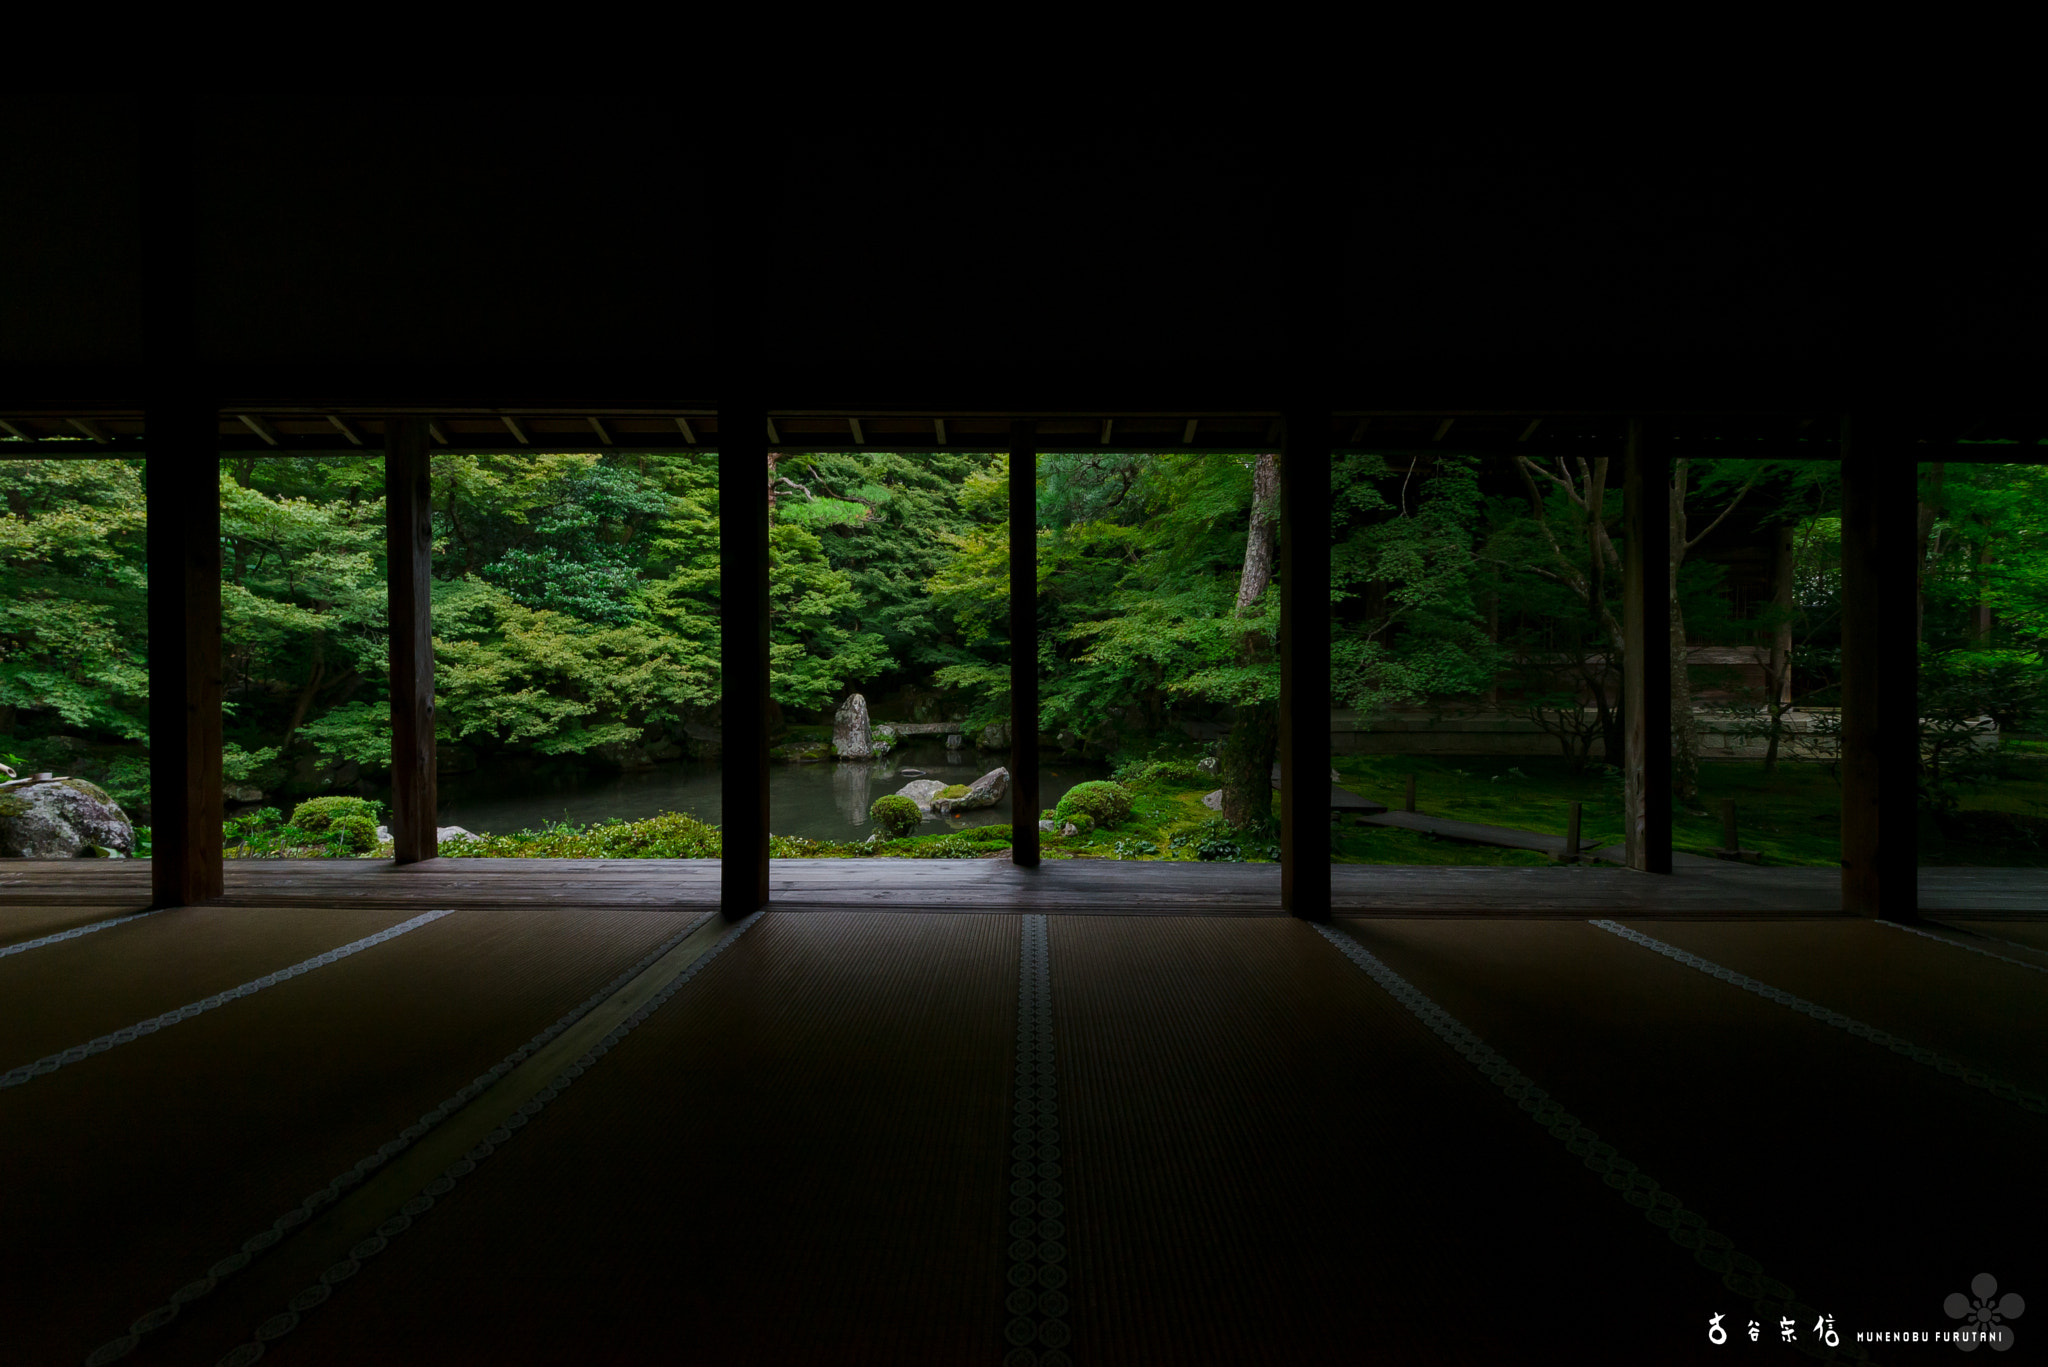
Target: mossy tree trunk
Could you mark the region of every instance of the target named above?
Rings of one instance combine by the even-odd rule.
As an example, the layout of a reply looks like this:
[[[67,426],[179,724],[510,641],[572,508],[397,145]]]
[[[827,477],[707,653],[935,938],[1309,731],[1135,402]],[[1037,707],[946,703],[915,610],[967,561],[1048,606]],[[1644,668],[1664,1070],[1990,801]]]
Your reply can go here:
[[[1279,731],[1277,702],[1253,702],[1238,705],[1232,729],[1219,756],[1219,775],[1222,784],[1221,813],[1235,827],[1263,826],[1270,821],[1272,809],[1271,768],[1277,753]],[[1259,454],[1254,467],[1254,495],[1250,514],[1246,547],[1235,611],[1240,618],[1248,615],[1271,585],[1275,561],[1275,535],[1279,518],[1280,475],[1277,454]],[[1263,654],[1258,633],[1246,632],[1239,657],[1247,664],[1258,660]]]

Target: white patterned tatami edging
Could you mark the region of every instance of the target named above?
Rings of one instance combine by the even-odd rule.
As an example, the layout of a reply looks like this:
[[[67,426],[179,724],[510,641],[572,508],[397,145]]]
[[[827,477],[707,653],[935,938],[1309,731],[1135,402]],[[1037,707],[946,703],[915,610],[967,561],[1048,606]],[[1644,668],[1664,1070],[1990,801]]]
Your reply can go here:
[[[2048,973],[2048,967],[2038,964],[2010,957],[1984,947],[1956,940],[1915,927],[1878,918],[1876,923],[1939,942],[1949,946],[2033,971],[2039,973]]]
[[[1860,1038],[1871,1044],[1983,1090],[2000,1099],[2034,1113],[2048,1113],[2048,1098],[1853,1018],[1824,1007],[1609,920],[1592,920],[1590,924],[1735,986]]]
[[[1653,1224],[1665,1230],[1670,1240],[1691,1252],[1698,1265],[1720,1274],[1723,1285],[1773,1318],[1783,1314],[1815,1320],[1820,1312],[1798,1302],[1791,1287],[1765,1275],[1760,1262],[1736,1249],[1731,1238],[1708,1227],[1705,1220],[1627,1159],[1464,1025],[1347,934],[1318,923],[1317,931],[1532,1119]],[[1860,1347],[1820,1348],[1824,1360],[1865,1361],[1868,1357]]]
[[[368,1176],[495,1085],[527,1059],[618,992],[710,919],[709,914],[697,918],[643,956],[553,1023],[371,1153],[362,1158],[209,1267],[204,1274],[185,1283],[164,1303],[134,1321],[127,1333],[100,1346],[87,1360],[88,1367],[104,1367],[131,1354],[144,1336],[176,1320],[183,1306],[210,1293],[222,1280],[242,1270]]]
[[[1010,1346],[1003,1367],[1073,1367],[1066,1349],[1070,1341],[1066,1230],[1056,1083],[1048,922],[1042,913],[1021,917],[1021,932],[1010,1211],[1005,1339]]]
[[[59,932],[0,948],[0,959],[47,945],[68,941],[109,928],[160,914],[169,908],[159,908],[154,910],[135,913],[101,921]]]
[[[183,1021],[350,956],[453,913],[446,909],[427,912],[387,929],[200,1000],[172,1010],[16,1068],[0,1076],[0,1089],[12,1088]]]
[[[247,1367],[263,1358],[269,1345],[297,1328],[306,1314],[328,1301],[337,1287],[357,1273],[365,1260],[377,1255],[485,1161],[612,1048],[669,1001],[707,965],[763,917],[758,910],[736,924],[643,1005],[632,1012],[594,1046],[560,1072],[485,1137],[378,1225],[374,1234],[355,1245],[346,1258],[328,1267],[317,1281],[291,1298],[284,1310],[258,1324],[251,1339],[235,1347],[219,1358],[219,1367]],[[670,941],[670,948],[696,929],[695,925]],[[667,951],[664,947],[648,957],[647,966]]]

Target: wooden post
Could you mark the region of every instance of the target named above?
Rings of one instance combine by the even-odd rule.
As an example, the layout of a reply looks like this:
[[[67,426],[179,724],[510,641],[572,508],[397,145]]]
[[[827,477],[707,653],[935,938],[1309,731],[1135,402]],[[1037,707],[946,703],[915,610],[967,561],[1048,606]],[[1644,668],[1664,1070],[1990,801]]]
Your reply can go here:
[[[1331,900],[1329,799],[1331,642],[1330,637],[1330,415],[1327,409],[1304,405],[1287,410],[1282,468],[1278,568],[1281,597],[1280,651],[1281,669],[1280,732],[1283,909],[1306,920],[1328,920]]]
[[[1404,811],[1411,813],[1416,812],[1416,791],[1417,783],[1415,774],[1411,771],[1406,777],[1404,799]]]
[[[722,826],[721,908],[728,920],[740,919],[768,904],[769,766],[766,728],[769,691],[767,409],[756,397],[746,396],[722,402],[717,412],[720,505]]]
[[[1569,804],[1567,828],[1561,862],[1570,863],[1579,863],[1582,826],[1582,802],[1574,801]]]
[[[1652,873],[1671,873],[1671,665],[1670,654],[1669,479],[1664,455],[1646,435],[1641,419],[1628,420],[1624,454],[1624,600],[1625,850],[1629,868]]]
[[[1019,867],[1035,867],[1040,863],[1039,800],[1040,795],[1038,641],[1036,526],[1036,423],[1019,421],[1012,423],[1009,458],[1009,579],[1011,703],[1010,712],[1011,748],[1012,862]]]
[[[146,410],[146,546],[153,906],[185,906],[219,897],[223,891],[221,584],[218,413],[210,404],[163,402]]]
[[[385,421],[386,535],[392,749],[392,807],[390,823],[397,865],[435,858],[438,854],[437,765],[431,601],[432,540],[431,455],[425,418],[392,416]]]
[[[1842,899],[1845,912],[1904,921],[1917,919],[1918,647],[1915,633],[1917,470],[1910,449],[1894,442],[1879,420],[1852,414],[1842,419],[1842,601],[1841,656]]]

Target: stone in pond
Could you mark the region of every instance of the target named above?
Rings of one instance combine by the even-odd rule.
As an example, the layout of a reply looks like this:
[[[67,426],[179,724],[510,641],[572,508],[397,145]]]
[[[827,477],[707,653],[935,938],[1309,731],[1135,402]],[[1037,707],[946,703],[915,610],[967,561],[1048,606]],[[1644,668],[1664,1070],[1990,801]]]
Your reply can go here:
[[[867,705],[862,694],[853,693],[835,713],[832,744],[834,752],[840,759],[869,759],[874,756],[873,737]]]
[[[918,805],[921,810],[928,813],[932,811],[937,795],[950,785],[935,779],[918,779],[907,784],[899,791],[899,795],[909,798]]]

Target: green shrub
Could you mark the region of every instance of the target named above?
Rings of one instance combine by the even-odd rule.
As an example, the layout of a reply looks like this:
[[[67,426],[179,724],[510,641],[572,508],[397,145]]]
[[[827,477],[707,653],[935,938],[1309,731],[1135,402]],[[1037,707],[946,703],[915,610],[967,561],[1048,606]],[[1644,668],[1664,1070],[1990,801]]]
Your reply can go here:
[[[1065,824],[1060,827],[1061,831],[1064,835],[1066,825],[1071,825],[1075,836],[1087,836],[1095,829],[1096,823],[1092,817],[1084,812],[1074,814],[1068,817]]]
[[[632,822],[615,819],[583,827],[562,823],[516,834],[454,837],[440,844],[442,857],[552,858],[715,858],[721,854],[720,830],[690,816],[671,812]]]
[[[989,853],[985,847],[958,834],[948,834],[943,836],[925,837],[886,842],[878,846],[875,852],[882,857],[913,858],[973,858]]]
[[[1012,828],[1007,825],[996,825],[992,824],[968,828],[960,833],[963,838],[978,844],[1012,844]]]
[[[885,840],[902,837],[917,829],[923,818],[922,811],[912,799],[898,794],[890,794],[875,799],[869,810],[870,819]]]
[[[381,810],[381,803],[357,797],[335,795],[312,798],[298,804],[293,811],[288,824],[301,830],[316,833],[326,832],[336,820],[347,817],[361,817],[369,820],[373,833]]]
[[[378,844],[376,823],[369,817],[358,814],[346,814],[332,817],[325,833],[350,851],[357,853],[369,853],[375,850]]]
[[[1089,781],[1077,785],[1060,798],[1055,808],[1054,820],[1064,825],[1079,815],[1090,816],[1097,827],[1113,828],[1129,818],[1132,812],[1133,796],[1127,787],[1112,781]]]

